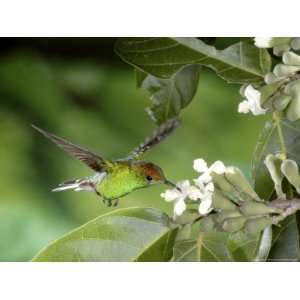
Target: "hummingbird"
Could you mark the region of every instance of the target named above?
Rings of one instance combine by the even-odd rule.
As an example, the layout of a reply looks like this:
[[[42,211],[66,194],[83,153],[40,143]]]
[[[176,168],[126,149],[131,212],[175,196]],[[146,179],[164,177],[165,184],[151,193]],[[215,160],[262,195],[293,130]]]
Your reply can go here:
[[[115,160],[109,160],[87,149],[66,140],[44,130],[34,125],[32,127],[65,151],[75,158],[79,160],[95,172],[92,176],[79,179],[66,181],[58,185],[59,186],[51,191],[56,192],[68,190],[81,191],[89,191],[95,193],[102,198],[104,204],[108,206],[117,206],[120,198],[130,193],[135,190],[148,187],[157,184],[165,184],[179,189],[177,186],[166,178],[162,169],[154,163],[143,160],[144,153],[159,143],[167,137],[178,127],[179,123],[177,117],[169,120],[163,124],[130,153],[127,157]]]

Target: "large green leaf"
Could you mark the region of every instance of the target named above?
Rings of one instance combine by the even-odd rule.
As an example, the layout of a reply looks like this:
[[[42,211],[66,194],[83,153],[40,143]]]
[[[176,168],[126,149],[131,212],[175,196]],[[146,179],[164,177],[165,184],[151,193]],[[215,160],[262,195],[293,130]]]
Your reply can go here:
[[[300,219],[299,218],[299,214],[295,214],[297,215],[292,215],[288,217],[281,223],[279,228],[274,226],[273,231],[274,238],[273,239],[272,248],[270,254],[268,258],[269,261],[299,261],[300,257],[300,246],[299,241],[300,237],[299,230]]]
[[[99,217],[74,230],[63,237],[55,241],[39,253],[32,261],[136,261],[167,261],[171,258],[173,246],[177,229],[167,215],[155,209],[147,208],[130,208],[117,210]]]
[[[186,261],[221,261],[232,261],[232,258],[228,249],[226,245],[228,234],[220,232],[213,231],[211,232],[200,232],[195,239],[185,239],[176,241],[174,248],[174,254],[172,260],[173,261],[181,262]]]
[[[200,71],[200,65],[189,65],[178,70],[170,79],[160,79],[152,75],[147,75],[143,78],[143,72],[137,70],[137,75],[138,85],[150,92],[152,104],[147,110],[151,118],[156,122],[160,124],[173,117],[179,115],[180,111],[190,103],[194,96],[197,90]]]
[[[267,122],[259,139],[255,153],[253,163],[253,173],[252,173],[255,184],[255,190],[263,199],[270,200],[274,195],[274,186],[264,162],[264,160],[267,154],[272,153],[285,152],[287,157],[296,161],[299,166],[300,162],[300,122],[291,122],[287,120],[282,120],[279,119]],[[285,260],[294,261],[299,259],[300,252],[299,245],[299,218],[294,215],[289,217],[280,224],[281,227],[273,226],[273,235],[272,246],[268,260]]]
[[[230,235],[227,245],[234,260],[237,261],[266,261],[272,244],[272,231],[270,226],[261,233],[255,236],[247,235],[241,231]]]
[[[198,38],[168,38],[122,38],[118,40],[115,46],[116,53],[126,62],[143,71],[160,78],[169,78],[177,71],[184,66],[192,64],[197,64],[205,66],[214,70],[219,76],[232,83],[241,83],[260,82],[265,74],[270,71],[271,65],[271,60],[268,52],[264,49],[260,49],[255,47],[252,42],[239,42],[223,50],[218,50],[214,47],[206,44]]]

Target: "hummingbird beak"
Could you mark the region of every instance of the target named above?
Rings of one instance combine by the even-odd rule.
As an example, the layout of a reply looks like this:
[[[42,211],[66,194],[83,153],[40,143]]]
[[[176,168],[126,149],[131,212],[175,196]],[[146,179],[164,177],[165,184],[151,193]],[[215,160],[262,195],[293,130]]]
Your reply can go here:
[[[181,192],[181,189],[180,188],[176,186],[177,185],[172,182],[166,179],[165,178],[164,184],[171,186],[174,188],[175,188],[179,191]]]

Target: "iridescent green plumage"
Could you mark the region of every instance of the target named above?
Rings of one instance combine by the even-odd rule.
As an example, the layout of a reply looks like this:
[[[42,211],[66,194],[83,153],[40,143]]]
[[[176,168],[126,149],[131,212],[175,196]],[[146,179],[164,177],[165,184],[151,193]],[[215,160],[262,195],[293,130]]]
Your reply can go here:
[[[49,133],[35,126],[32,126],[45,136],[51,140],[70,154],[84,163],[96,172],[94,176],[76,180],[67,181],[59,185],[60,186],[52,191],[61,191],[69,189],[73,189],[79,191],[83,190],[96,192],[108,205],[112,205],[112,199],[117,205],[117,199],[137,189],[146,187],[156,183],[163,183],[175,186],[171,182],[166,179],[161,168],[150,162],[141,160],[141,155],[164,139],[178,126],[178,121],[174,118],[164,124],[140,145],[132,151],[130,155],[124,159],[112,161],[104,158],[88,150]]]

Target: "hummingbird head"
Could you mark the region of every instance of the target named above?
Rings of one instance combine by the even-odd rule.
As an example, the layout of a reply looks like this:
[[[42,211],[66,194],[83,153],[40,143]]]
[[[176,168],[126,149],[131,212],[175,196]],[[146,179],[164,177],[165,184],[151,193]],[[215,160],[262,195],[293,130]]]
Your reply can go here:
[[[148,185],[153,184],[159,183],[168,185],[173,187],[179,189],[176,185],[167,179],[164,174],[162,169],[158,166],[150,162],[141,162],[140,161],[139,166],[141,170],[141,173],[144,178],[145,182],[147,182]]]

